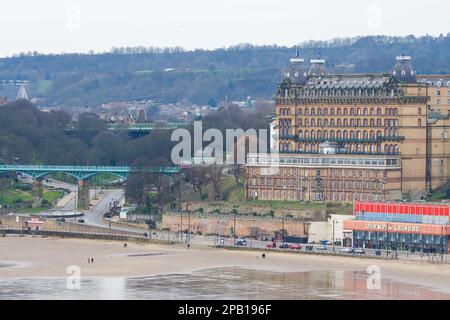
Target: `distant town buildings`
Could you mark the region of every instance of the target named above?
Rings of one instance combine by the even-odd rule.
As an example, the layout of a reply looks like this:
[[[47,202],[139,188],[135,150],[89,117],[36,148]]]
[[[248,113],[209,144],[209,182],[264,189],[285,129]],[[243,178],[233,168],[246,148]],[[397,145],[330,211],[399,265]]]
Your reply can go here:
[[[330,74],[325,70],[325,59],[311,59],[309,68],[304,67],[304,61],[298,54],[290,60],[292,66],[284,72],[284,80],[277,87],[275,99],[276,118],[273,126],[277,140],[271,142],[272,149],[278,150],[279,154],[249,154],[246,169],[246,198],[318,201],[388,200],[399,199],[406,196],[416,199],[426,198],[431,191],[441,187],[449,180],[450,146],[448,135],[450,128],[450,117],[448,103],[450,98],[449,75],[417,76],[409,56],[402,55],[397,57],[393,68],[389,74]]]
[[[0,106],[3,105],[7,104],[8,102],[7,98],[2,96],[0,96]]]

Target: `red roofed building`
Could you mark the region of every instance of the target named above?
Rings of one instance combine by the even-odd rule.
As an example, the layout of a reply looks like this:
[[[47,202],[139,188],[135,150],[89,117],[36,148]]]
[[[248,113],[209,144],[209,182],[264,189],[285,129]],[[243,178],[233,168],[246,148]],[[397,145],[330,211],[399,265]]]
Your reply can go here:
[[[353,231],[353,242],[355,247],[387,249],[396,250],[422,251],[440,253],[449,251],[450,221],[450,205],[442,203],[415,203],[393,202],[363,202],[355,201],[353,209],[356,220],[344,221],[344,228]]]

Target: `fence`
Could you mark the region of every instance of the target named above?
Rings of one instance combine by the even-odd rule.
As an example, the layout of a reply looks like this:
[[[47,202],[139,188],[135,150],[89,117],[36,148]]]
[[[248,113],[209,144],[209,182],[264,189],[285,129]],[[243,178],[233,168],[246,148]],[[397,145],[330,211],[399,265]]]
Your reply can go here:
[[[281,248],[278,245],[274,248],[269,246],[272,242],[253,241],[249,240],[246,245],[235,245],[234,239],[224,239],[222,242],[220,239],[216,239],[215,246],[228,249],[245,250],[252,250],[268,252],[288,253],[297,254],[308,254],[349,257],[355,257],[371,259],[392,260],[396,260],[419,261],[431,263],[439,263],[450,264],[450,255],[446,254],[416,253],[412,253],[405,251],[379,250],[373,249],[365,249],[360,253],[343,251],[347,248],[347,250],[352,248],[345,247],[335,246],[334,251],[332,246],[326,246],[305,244],[301,244],[299,249]]]
[[[10,227],[4,226],[0,226],[0,235],[15,234],[21,235],[42,236],[53,236],[67,238],[73,238],[96,239],[109,240],[132,241],[138,241],[156,243],[174,243],[174,241],[165,241],[152,239],[138,234],[122,232],[119,233],[112,230],[111,232],[99,232],[77,231],[70,231],[50,229],[30,230],[26,228]]]

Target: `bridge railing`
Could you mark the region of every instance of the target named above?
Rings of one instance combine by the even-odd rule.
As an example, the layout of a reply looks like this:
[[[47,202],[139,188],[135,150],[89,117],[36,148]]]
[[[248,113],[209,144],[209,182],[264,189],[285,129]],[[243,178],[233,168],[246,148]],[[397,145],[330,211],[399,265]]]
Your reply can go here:
[[[138,168],[134,168],[126,166],[75,166],[43,165],[0,165],[0,171],[44,171],[57,172],[61,171],[72,172],[119,172],[123,173],[136,172],[145,172],[168,173],[176,173],[180,171],[179,167],[158,167]]]

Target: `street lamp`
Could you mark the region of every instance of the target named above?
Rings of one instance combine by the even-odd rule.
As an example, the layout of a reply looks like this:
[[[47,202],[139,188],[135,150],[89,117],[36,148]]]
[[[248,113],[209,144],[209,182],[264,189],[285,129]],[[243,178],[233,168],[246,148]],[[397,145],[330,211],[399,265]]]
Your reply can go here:
[[[340,222],[337,220],[332,219],[332,227],[333,233],[332,242],[333,254],[335,251],[335,224],[337,224]]]

